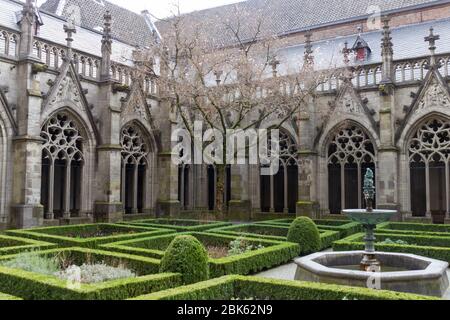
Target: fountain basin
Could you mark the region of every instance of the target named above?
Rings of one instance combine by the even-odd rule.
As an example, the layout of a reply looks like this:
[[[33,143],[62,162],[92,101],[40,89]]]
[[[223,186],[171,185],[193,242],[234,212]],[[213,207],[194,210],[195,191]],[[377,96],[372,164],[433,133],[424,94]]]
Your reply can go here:
[[[344,214],[349,217],[352,221],[360,223],[364,225],[368,225],[375,226],[378,224],[389,221],[393,217],[398,213],[398,211],[390,210],[374,210],[370,212],[366,210],[343,210]]]
[[[381,264],[382,268],[382,272],[378,273],[367,272],[358,270],[360,262],[366,253],[363,251],[353,251],[351,252],[338,252],[318,253],[295,260],[297,266],[297,270],[295,280],[343,285],[350,286],[372,288],[425,295],[429,296],[442,297],[449,287],[449,280],[446,272],[449,266],[447,262],[440,261],[409,254],[390,253],[378,252],[374,254],[376,258]],[[383,272],[384,267],[387,272]]]

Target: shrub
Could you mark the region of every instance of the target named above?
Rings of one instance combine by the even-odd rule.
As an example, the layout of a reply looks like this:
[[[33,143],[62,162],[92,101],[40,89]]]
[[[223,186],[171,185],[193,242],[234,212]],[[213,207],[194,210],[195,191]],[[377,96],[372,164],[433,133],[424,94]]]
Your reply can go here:
[[[301,254],[307,254],[316,252],[321,249],[321,244],[320,233],[316,225],[310,218],[304,217],[300,217],[295,220],[292,224],[289,230],[287,240],[290,242],[296,243],[300,245]]]
[[[435,298],[412,294],[370,289],[327,284],[296,281],[269,279],[231,275],[187,286],[167,290],[135,298],[134,300],[231,300],[235,299],[268,300],[341,300],[345,299],[350,300],[439,300]]]
[[[253,251],[254,250],[261,249],[265,248],[261,244],[257,246],[250,244],[245,240],[241,237],[235,240],[230,242],[230,248],[228,252],[228,256],[234,256]]]
[[[59,278],[54,275],[45,275],[34,272],[30,272],[19,269],[4,267],[1,263],[12,260],[16,256],[5,256],[0,258],[0,292],[16,296],[28,300],[121,300],[182,285],[181,274],[156,274],[159,270],[160,261],[155,259],[97,250],[78,248],[67,248],[42,251],[35,253],[45,257],[57,257],[59,262],[63,260],[67,263],[81,265],[85,263],[95,264],[104,262],[112,267],[125,266],[137,274],[137,277],[86,284],[82,283],[75,288],[67,285],[67,281]]]
[[[64,280],[79,281],[79,283],[99,283],[107,281],[114,280],[129,278],[135,278],[137,275],[130,270],[120,266],[118,267],[112,267],[103,263],[98,264],[84,264],[80,266],[73,265],[62,271],[56,273],[55,275]]]
[[[60,271],[60,267],[57,257],[52,257],[42,256],[35,252],[24,252],[17,255],[12,259],[4,262],[1,265],[8,268],[19,269],[26,271],[31,272],[47,275],[53,275],[59,271]]]
[[[161,261],[160,270],[161,273],[181,273],[184,284],[189,284],[207,280],[209,277],[208,255],[206,250],[202,244],[194,237],[189,235],[184,235],[180,236],[177,236],[168,247]]]

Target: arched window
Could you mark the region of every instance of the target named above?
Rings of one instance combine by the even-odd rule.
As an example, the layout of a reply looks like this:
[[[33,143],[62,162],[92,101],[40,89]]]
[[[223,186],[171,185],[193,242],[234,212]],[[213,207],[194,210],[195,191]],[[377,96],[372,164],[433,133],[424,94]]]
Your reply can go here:
[[[6,32],[0,32],[0,54],[6,54],[7,43],[8,35],[7,36]]]
[[[16,56],[17,44],[17,36],[15,35],[11,35],[9,39],[9,45],[8,54],[11,56]]]
[[[283,131],[280,131],[280,167],[278,173],[273,176],[265,176],[261,175],[261,208],[263,212],[292,213],[296,213],[296,205],[298,198],[298,147],[294,140],[290,135]]]
[[[149,147],[144,138],[143,132],[139,127],[134,124],[129,124],[122,129],[121,143],[122,149],[122,204],[123,202],[126,214],[132,214],[143,213],[143,209],[145,209],[145,194],[146,178],[148,166],[147,156],[149,152]]]
[[[419,217],[427,215],[433,215],[435,222],[443,222],[446,213],[450,213],[450,197],[449,193],[450,183],[449,178],[450,144],[450,121],[434,118],[423,123],[415,133],[409,143],[410,174],[412,207],[413,215]]]
[[[363,180],[365,171],[369,168],[375,172],[375,149],[368,135],[360,128],[354,125],[350,125],[343,128],[335,134],[328,149],[329,206],[331,214],[340,214],[343,209],[350,209],[363,208],[364,202],[362,191]]]
[[[83,138],[78,126],[68,113],[64,112],[59,112],[50,118],[43,127],[41,133],[41,137],[45,140],[42,155],[41,201],[44,207],[46,219],[63,218],[68,218],[78,215],[81,207],[81,186],[82,168],[84,163],[83,148]]]

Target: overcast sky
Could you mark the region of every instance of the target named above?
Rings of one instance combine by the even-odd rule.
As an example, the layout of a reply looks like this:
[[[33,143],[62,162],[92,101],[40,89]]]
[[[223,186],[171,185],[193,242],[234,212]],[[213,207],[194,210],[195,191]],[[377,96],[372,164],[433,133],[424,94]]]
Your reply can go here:
[[[239,2],[244,0],[173,0],[108,0],[108,1],[136,12],[140,12],[145,9],[154,15],[159,18],[163,18],[171,15],[172,12],[176,11],[174,4],[178,4],[179,3],[181,12],[185,13],[228,4]],[[38,0],[38,5],[46,1],[44,0]]]

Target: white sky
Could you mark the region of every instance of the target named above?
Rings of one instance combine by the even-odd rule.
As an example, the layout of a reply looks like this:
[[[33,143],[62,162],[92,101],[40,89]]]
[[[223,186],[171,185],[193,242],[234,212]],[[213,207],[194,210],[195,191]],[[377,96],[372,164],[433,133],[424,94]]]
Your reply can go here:
[[[151,13],[158,18],[163,18],[171,15],[176,10],[176,4],[179,4],[181,12],[185,13],[228,4],[244,1],[242,0],[108,0],[108,1],[131,10],[139,13],[143,10],[147,9]],[[38,5],[46,1],[44,0],[38,0]]]

